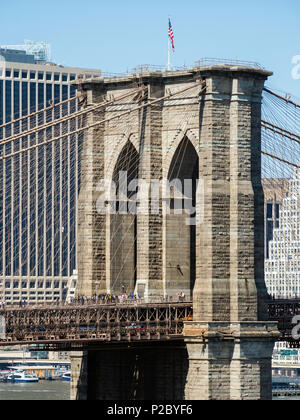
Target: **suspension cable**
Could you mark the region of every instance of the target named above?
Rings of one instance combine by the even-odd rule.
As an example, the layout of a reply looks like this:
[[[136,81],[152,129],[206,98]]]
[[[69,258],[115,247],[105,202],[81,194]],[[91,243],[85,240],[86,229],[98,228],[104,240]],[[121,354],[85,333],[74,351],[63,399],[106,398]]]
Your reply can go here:
[[[293,166],[297,168],[300,168],[300,166],[289,161],[272,154],[269,153],[265,151],[261,151],[261,153],[268,156],[272,158],[280,161],[289,165]]]
[[[0,145],[25,137],[29,135],[34,134],[62,123],[75,118],[89,113],[94,111],[98,109],[112,104],[118,100],[121,100],[135,93],[145,90],[147,88],[143,87],[135,89],[125,94],[115,98],[109,101],[104,101],[99,104],[92,106],[80,111],[78,111],[69,115],[34,128],[30,130],[25,131],[19,134],[11,136],[0,141]]]
[[[3,128],[4,128],[10,125],[15,124],[23,120],[31,118],[41,113],[46,112],[50,110],[52,110],[56,107],[63,105],[74,100],[80,99],[85,97],[85,95],[80,94],[68,99],[62,101],[58,103],[54,103],[50,105],[51,106],[39,110],[29,114],[25,116],[23,116],[9,122],[0,125],[0,129]]]
[[[173,93],[169,93],[166,95],[149,102],[140,105],[134,108],[112,117],[101,120],[84,127],[79,128],[70,132],[65,133],[59,136],[49,139],[45,141],[25,148],[17,151],[13,153],[0,157],[0,161],[5,159],[10,158],[24,152],[40,147],[58,140],[62,138],[74,135],[79,133],[85,130],[93,128],[106,122],[109,122],[115,119],[120,118],[131,113],[141,109],[146,108],[164,100],[167,99],[203,84],[203,81],[196,83],[193,85]],[[0,142],[0,145],[12,140],[5,139],[3,142]],[[13,140],[17,138],[24,137],[24,134],[13,138]],[[203,92],[206,89],[205,84],[204,87],[199,94]],[[102,104],[102,106],[106,106],[107,104]]]
[[[261,125],[262,125],[263,128],[270,130],[277,134],[279,134],[283,136],[300,144],[300,136],[282,128],[277,126],[273,124],[263,120]]]
[[[294,102],[289,100],[289,99],[282,96],[278,94],[277,94],[269,89],[268,88],[264,88],[263,90],[272,95],[278,98],[283,100],[287,103],[294,105],[296,107],[300,108],[300,105]]]

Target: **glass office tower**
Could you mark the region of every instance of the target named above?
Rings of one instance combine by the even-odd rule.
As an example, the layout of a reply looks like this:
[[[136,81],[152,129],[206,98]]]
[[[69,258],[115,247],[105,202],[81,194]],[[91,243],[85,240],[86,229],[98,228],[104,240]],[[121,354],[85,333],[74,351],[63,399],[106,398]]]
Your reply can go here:
[[[58,136],[70,129],[78,128],[79,121],[75,119],[35,134],[22,137],[15,141],[2,144],[3,140],[42,124],[61,117],[78,109],[78,101],[73,101],[49,111],[31,117],[11,125],[12,121],[77,95],[72,83],[77,77],[85,78],[101,76],[101,71],[65,67],[47,63],[35,63],[34,57],[23,52],[24,59],[22,63],[22,52],[14,53],[0,50],[0,124],[0,186],[0,300],[8,303],[17,303],[23,300],[33,303],[38,303],[64,299],[71,281],[76,281],[76,248],[77,226],[77,198],[80,182],[80,136],[67,136],[56,141],[18,153],[21,150]],[[18,62],[6,61],[18,55]],[[8,154],[13,156],[4,159]]]

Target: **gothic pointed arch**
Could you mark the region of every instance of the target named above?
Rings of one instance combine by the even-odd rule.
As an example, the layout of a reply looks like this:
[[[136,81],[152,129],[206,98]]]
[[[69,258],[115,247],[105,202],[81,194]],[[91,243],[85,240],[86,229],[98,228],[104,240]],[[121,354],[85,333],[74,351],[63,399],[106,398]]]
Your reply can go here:
[[[196,194],[197,182],[199,171],[199,161],[198,154],[194,146],[186,135],[178,145],[170,163],[168,171],[168,185],[169,185],[167,201],[169,209],[165,217],[165,238],[166,246],[165,250],[166,254],[165,263],[165,285],[168,295],[175,295],[182,291],[187,296],[192,296],[196,274],[196,225],[195,221],[196,213]]]
[[[133,213],[129,205],[133,192],[128,191],[128,187],[131,181],[138,178],[139,159],[139,155],[133,144],[128,140],[119,155],[112,174],[112,180],[115,184],[116,192],[115,214],[110,214],[110,267],[111,291],[115,293],[133,293],[135,287],[136,279],[137,239],[136,236],[137,225],[136,214]]]

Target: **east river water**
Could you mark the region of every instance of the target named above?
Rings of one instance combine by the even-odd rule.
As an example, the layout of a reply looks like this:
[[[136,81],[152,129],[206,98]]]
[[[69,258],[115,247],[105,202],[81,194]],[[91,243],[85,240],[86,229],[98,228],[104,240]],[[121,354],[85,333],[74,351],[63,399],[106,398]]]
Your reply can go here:
[[[28,384],[4,383],[0,383],[0,400],[70,400],[70,382],[66,382],[58,380],[56,381],[41,381],[37,383]]]
[[[27,384],[22,384],[0,383],[0,400],[66,400],[70,400],[70,383],[61,381],[40,381],[39,383]],[[300,400],[300,396],[293,397],[273,397],[273,401],[288,400]]]

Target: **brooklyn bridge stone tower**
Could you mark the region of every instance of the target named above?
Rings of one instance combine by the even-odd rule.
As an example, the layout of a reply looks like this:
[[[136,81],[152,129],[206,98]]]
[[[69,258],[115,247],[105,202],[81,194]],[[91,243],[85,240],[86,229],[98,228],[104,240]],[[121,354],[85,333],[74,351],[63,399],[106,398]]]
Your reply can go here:
[[[87,107],[107,100],[108,105],[90,114],[86,122],[91,128],[84,134],[81,158],[81,188],[79,200],[78,294],[89,296],[105,293],[136,293],[150,303],[167,295],[176,299],[177,292],[182,291],[193,301],[193,321],[185,322],[183,343],[158,343],[140,346],[123,346],[114,350],[102,349],[73,355],[72,364],[73,375],[72,398],[186,400],[207,399],[271,399],[271,358],[276,332],[275,324],[267,322],[266,302],[267,296],[264,278],[264,247],[263,192],[261,182],[261,100],[264,83],[271,72],[252,67],[215,65],[170,72],[151,71],[122,78],[96,79],[79,83],[78,89],[87,93]],[[115,180],[117,191],[121,189],[119,172],[127,172],[126,186],[134,179],[141,179],[155,189],[154,180],[199,180],[185,198],[196,208],[197,223],[188,223],[189,215],[176,213],[174,204],[178,199],[176,187],[161,194],[154,213],[148,197],[138,204],[148,211],[122,212],[122,205],[133,201],[130,192],[116,203],[114,214],[98,210],[102,192],[98,185],[101,180]],[[111,106],[108,100],[133,91],[132,95]],[[165,200],[171,203],[169,213],[163,211]],[[113,201],[107,200],[103,203],[110,207]],[[146,89],[137,91],[138,86]]]

